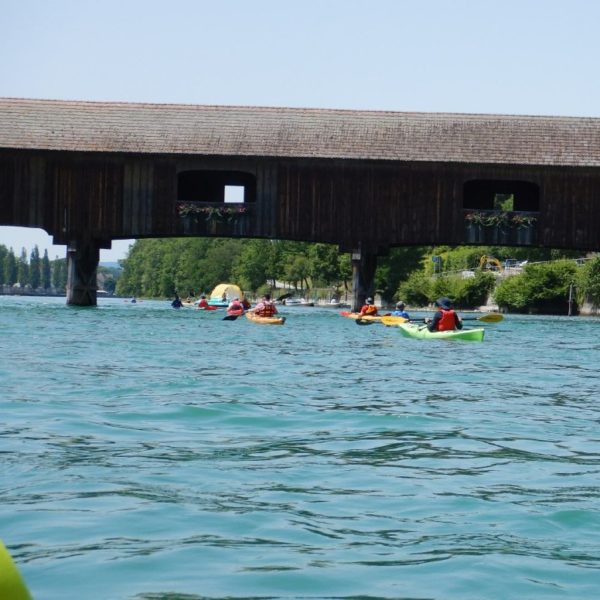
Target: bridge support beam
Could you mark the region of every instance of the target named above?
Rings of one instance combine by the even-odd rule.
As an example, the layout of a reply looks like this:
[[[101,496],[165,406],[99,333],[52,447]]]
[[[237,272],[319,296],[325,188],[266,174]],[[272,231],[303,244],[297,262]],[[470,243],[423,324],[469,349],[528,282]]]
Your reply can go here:
[[[351,252],[352,274],[352,292],[353,296],[352,303],[352,311],[357,313],[364,304],[367,297],[374,297],[375,287],[374,278],[377,265],[377,253],[361,247]]]
[[[67,249],[67,304],[78,306],[97,306],[97,268],[99,263],[100,247],[98,243],[92,240],[84,240],[78,239],[70,242]]]

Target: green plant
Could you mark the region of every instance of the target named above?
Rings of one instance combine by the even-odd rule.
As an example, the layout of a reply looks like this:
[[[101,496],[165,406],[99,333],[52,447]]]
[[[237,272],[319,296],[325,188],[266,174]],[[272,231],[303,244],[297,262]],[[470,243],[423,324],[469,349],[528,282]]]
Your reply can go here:
[[[477,226],[482,226],[486,225],[487,215],[486,213],[477,211],[475,212],[468,213],[465,215],[465,219],[468,225]]]
[[[226,207],[224,206],[202,206],[192,203],[180,203],[177,207],[178,214],[182,217],[187,217],[191,216],[196,217],[201,215],[205,216],[205,220],[209,221],[230,222],[239,216],[247,213],[249,209],[245,206]]]
[[[485,225],[489,227],[506,228],[509,224],[509,216],[507,212],[501,211],[497,211],[487,214],[485,221]]]
[[[533,215],[526,215],[517,213],[512,215],[510,221],[512,226],[516,228],[527,228],[532,226],[537,220]]]

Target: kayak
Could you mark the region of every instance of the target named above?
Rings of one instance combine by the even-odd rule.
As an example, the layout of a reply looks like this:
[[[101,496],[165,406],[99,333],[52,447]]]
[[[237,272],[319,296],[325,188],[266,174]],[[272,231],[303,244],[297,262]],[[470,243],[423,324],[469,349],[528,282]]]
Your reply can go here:
[[[481,328],[431,332],[427,328],[427,326],[410,323],[405,323],[398,326],[401,334],[405,337],[420,339],[440,339],[451,340],[474,341],[483,341],[485,329]]]
[[[341,316],[342,316],[356,320],[360,318],[361,321],[381,322],[383,317],[378,315],[362,315],[359,313],[354,313],[346,311],[340,311]]]
[[[229,309],[226,311],[227,315],[232,316],[240,316],[244,314],[245,310],[243,308],[241,309]]]
[[[246,317],[251,321],[255,323],[263,324],[282,325],[285,323],[286,317],[275,317],[277,316],[269,317],[262,317],[255,314],[251,312],[247,312]]]
[[[4,544],[0,540],[0,598],[14,600],[31,600],[31,596],[23,579]]]

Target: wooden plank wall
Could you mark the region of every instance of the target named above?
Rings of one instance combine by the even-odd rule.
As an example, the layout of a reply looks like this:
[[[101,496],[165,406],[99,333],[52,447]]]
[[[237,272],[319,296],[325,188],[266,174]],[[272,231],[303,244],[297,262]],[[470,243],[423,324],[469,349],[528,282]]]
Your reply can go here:
[[[600,250],[600,170],[512,165],[415,164],[333,160],[257,158],[238,159],[166,156],[98,155],[5,150],[0,152],[0,225],[40,227],[55,237],[55,243],[66,243],[75,238],[93,239],[103,244],[113,239],[191,235],[275,238],[333,243],[349,251],[359,244],[380,253],[395,245],[461,244],[465,241],[462,197],[464,182],[474,179],[504,179],[528,181],[538,184],[540,191],[538,245],[549,247]],[[231,223],[184,223],[177,213],[177,171],[190,168],[203,169],[228,169],[252,173],[256,178],[256,200],[243,218]]]

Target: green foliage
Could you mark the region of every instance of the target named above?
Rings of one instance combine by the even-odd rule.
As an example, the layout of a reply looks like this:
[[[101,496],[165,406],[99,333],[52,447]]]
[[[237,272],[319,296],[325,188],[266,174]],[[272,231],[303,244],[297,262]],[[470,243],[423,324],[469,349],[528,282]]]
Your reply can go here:
[[[269,273],[268,266],[269,260],[271,256],[271,242],[268,240],[249,240],[243,246],[239,257],[239,261],[232,267],[233,278],[238,281],[242,289],[251,290],[254,294],[267,281]]]
[[[475,308],[484,304],[495,285],[495,276],[490,273],[478,271],[474,277],[465,278],[455,275],[434,278],[431,288],[430,302],[439,297],[444,296],[451,298],[458,309]]]
[[[411,273],[405,282],[401,283],[398,289],[396,296],[407,304],[413,306],[425,306],[429,303],[432,296],[432,279],[424,270],[419,270]]]
[[[62,259],[55,259],[52,263],[52,286],[58,290],[62,290],[66,288],[67,280],[67,262],[66,257]]]
[[[420,247],[399,247],[391,249],[388,255],[378,259],[378,264],[375,276],[375,286],[385,301],[392,301],[398,289],[400,282],[407,281],[410,275],[422,262],[424,257],[428,252],[430,248]]]
[[[22,248],[21,254],[17,261],[17,280],[20,284],[22,286],[29,284],[29,266],[26,249]]]
[[[323,244],[310,244],[301,242],[255,239],[246,240],[228,239],[187,238],[183,239],[165,239],[137,240],[130,250],[127,259],[122,262],[123,270],[115,291],[120,295],[147,297],[171,297],[176,291],[181,295],[208,293],[218,284],[224,282],[236,283],[244,290],[254,293],[269,290],[279,281],[304,289],[322,285],[340,286],[351,276],[348,255],[340,256],[336,246]]]
[[[578,293],[578,299],[581,304],[585,300],[590,302],[596,307],[600,306],[600,256],[597,257],[585,263],[585,265],[579,268],[576,277],[576,282]]]
[[[38,246],[36,244],[31,252],[29,260],[29,283],[33,289],[39,288],[41,280],[41,260]]]
[[[18,274],[16,258],[14,252],[12,248],[10,248],[5,257],[4,262],[4,283],[8,285],[12,285],[16,283]]]
[[[549,263],[527,265],[522,274],[508,278],[498,286],[494,294],[495,299],[499,306],[510,311],[549,314],[564,314],[566,310],[570,285],[575,281],[577,265],[568,259]]]
[[[342,279],[341,268],[339,260],[339,252],[336,246],[327,244],[318,243],[311,244],[309,249],[310,275],[314,287],[329,286],[333,285],[338,286]]]
[[[43,289],[49,289],[51,286],[51,277],[52,271],[47,249],[45,249],[43,257],[41,261],[41,285]]]

